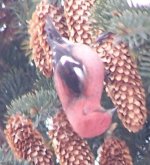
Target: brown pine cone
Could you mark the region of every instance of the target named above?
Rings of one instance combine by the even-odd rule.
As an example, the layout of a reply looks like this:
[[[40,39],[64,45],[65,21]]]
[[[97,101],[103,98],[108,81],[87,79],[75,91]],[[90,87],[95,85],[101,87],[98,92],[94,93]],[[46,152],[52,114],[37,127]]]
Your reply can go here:
[[[56,114],[56,115],[53,119],[53,130],[49,131],[49,135],[52,140],[53,148],[54,146],[55,153],[61,165],[94,165],[94,157],[87,143],[87,142],[82,139],[74,132],[73,132],[72,128],[65,115],[63,111]]]
[[[44,29],[45,27],[45,23],[47,16],[50,16],[52,19],[55,26],[62,36],[68,38],[68,29],[66,23],[66,21],[64,15],[64,11],[62,7],[58,7],[51,5],[46,1],[48,0],[42,0],[36,7],[36,9],[33,14],[32,17],[32,18],[29,22],[29,26],[28,31],[30,35],[30,47],[32,50],[32,58],[39,69],[46,77],[50,77],[52,72],[52,51],[51,51],[49,46],[47,43],[46,38],[46,34]]]
[[[54,165],[53,161],[52,160],[52,154],[50,150],[45,147],[42,136],[34,127],[31,120],[27,119],[24,117],[18,114],[14,115],[12,115],[8,120],[5,131],[6,138],[9,145],[17,159],[22,159],[27,160],[33,164],[36,165]]]
[[[107,77],[108,79],[106,83],[106,90],[108,94],[117,108],[118,116],[122,122],[125,128],[132,132],[138,132],[143,126],[146,120],[147,116],[147,112],[145,100],[145,93],[143,87],[141,78],[138,72],[136,63],[134,58],[130,54],[128,46],[122,43],[116,44],[118,43],[114,43],[114,35],[109,35],[109,39],[108,37],[104,42],[99,45],[97,45],[97,51],[104,62],[105,64],[105,70],[106,68],[108,74]]]
[[[96,0],[65,0],[64,7],[66,19],[67,25],[68,25],[70,41],[71,40],[75,42],[82,43],[89,45],[92,43],[92,32],[91,27],[89,22],[89,18],[91,15],[90,10],[93,5],[95,1]]]
[[[111,138],[106,139],[102,145],[100,149],[100,165],[133,165],[132,158],[129,151],[127,144],[122,140],[118,138],[114,137],[109,137]]]

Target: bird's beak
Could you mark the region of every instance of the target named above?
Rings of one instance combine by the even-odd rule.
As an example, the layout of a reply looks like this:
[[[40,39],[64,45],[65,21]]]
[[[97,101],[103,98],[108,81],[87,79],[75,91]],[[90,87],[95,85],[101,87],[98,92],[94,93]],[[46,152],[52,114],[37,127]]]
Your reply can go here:
[[[83,115],[87,115],[94,112],[101,112],[105,113],[106,112],[110,114],[111,115],[113,115],[117,109],[116,107],[111,109],[106,109],[101,106],[100,108],[92,110],[87,109],[83,109]]]
[[[104,109],[102,106],[101,109],[102,112],[107,112],[112,115],[114,114],[117,109],[117,107],[110,109]]]
[[[117,108],[116,106],[115,108],[114,108],[107,110],[108,113],[113,114],[116,112]]]

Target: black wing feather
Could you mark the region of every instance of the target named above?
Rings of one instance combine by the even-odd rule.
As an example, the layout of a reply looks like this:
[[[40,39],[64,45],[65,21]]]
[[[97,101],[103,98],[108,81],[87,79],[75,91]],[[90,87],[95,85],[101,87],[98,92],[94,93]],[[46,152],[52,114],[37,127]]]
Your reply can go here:
[[[58,73],[61,77],[61,78],[72,92],[78,96],[83,92],[83,88],[84,84],[83,83],[83,79],[81,79],[80,75],[78,75],[75,71],[75,67],[79,69],[81,69],[80,70],[82,74],[82,71],[84,76],[84,71],[82,63],[81,63],[75,59],[74,58],[72,55],[72,43],[62,37],[56,29],[52,22],[51,18],[48,16],[46,20],[45,30],[47,35],[47,41],[51,48],[53,52],[53,56],[54,72],[57,66],[57,68]],[[73,59],[74,62],[69,61],[65,61],[65,63],[61,63],[60,61],[63,56],[67,56]]]
[[[76,73],[74,70],[74,67],[76,67],[80,68],[83,72],[84,73],[82,66],[82,64],[77,64],[69,62],[66,62],[63,66],[60,62],[58,65],[59,65],[58,68],[59,68],[58,71],[61,77],[65,83],[74,94],[78,96],[82,94],[83,89],[84,85],[82,80],[80,78]]]

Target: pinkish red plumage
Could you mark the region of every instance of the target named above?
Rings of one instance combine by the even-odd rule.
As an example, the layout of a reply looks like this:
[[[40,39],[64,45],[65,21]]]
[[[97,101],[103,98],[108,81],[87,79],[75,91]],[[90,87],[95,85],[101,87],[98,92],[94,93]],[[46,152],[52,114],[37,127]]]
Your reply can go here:
[[[60,76],[57,73],[57,67],[54,76],[55,84],[57,92],[62,104],[64,110],[66,114],[68,119],[72,126],[75,132],[80,136],[84,138],[89,138],[94,137],[100,135],[106,131],[109,127],[111,123],[112,117],[110,113],[102,111],[100,103],[101,97],[103,91],[104,71],[104,66],[103,62],[99,59],[97,54],[92,49],[85,45],[79,44],[75,44],[72,50],[73,54],[73,56],[80,60],[85,66],[87,71],[86,79],[85,82],[84,86],[84,90],[81,96],[77,97],[74,97],[74,96],[69,90],[65,83],[61,80]]]
[[[72,43],[61,37],[61,36],[52,23],[51,19],[48,16],[46,23],[45,30],[48,36],[47,41],[51,47],[53,51],[54,71],[54,76],[55,86],[59,97],[63,107],[65,113],[66,113],[67,117],[75,132],[79,134],[80,137],[89,138],[97,136],[105,132],[110,126],[112,117],[110,113],[102,111],[100,103],[101,98],[103,90],[104,72],[104,65],[98,56],[97,53],[88,46],[84,45],[85,44]]]

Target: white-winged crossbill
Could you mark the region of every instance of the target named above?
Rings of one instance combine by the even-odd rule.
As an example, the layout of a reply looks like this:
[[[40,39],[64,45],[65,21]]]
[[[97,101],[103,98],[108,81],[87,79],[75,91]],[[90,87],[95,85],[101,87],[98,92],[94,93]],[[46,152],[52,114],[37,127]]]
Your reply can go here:
[[[105,132],[109,127],[112,121],[112,114],[106,111],[101,107],[100,102],[103,90],[104,72],[104,65],[100,58],[98,57],[97,53],[88,46],[83,44],[77,43],[72,43],[66,39],[61,36],[55,28],[49,16],[46,21],[45,29],[47,36],[47,41],[51,48],[53,52],[54,77],[55,86],[59,97],[62,104],[63,109],[67,117],[75,132],[80,136],[84,138],[89,138],[97,136]]]

